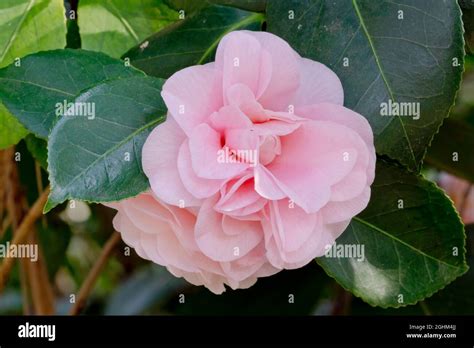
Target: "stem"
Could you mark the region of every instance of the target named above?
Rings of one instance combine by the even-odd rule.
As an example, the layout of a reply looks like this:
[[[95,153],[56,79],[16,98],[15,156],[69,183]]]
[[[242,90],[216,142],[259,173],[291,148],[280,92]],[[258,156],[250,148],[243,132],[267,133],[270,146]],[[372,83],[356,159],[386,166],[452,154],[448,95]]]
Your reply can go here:
[[[1,226],[0,227],[0,239],[3,238],[4,235],[11,223],[11,219],[9,215],[6,215]]]
[[[28,260],[22,260],[26,262],[26,267],[28,271],[29,282],[34,310],[35,315],[50,315],[54,314],[54,299],[53,290],[49,281],[44,256],[40,247],[38,250],[38,259],[35,263]],[[28,244],[36,244],[39,246],[36,234],[30,234],[28,237]]]
[[[11,226],[13,237],[14,238],[19,223],[24,215],[24,211],[22,204],[17,204],[20,196],[20,191],[18,183],[18,174],[16,166],[12,160],[14,153],[14,148],[11,148],[5,151],[4,164],[5,171],[4,172],[4,178],[2,178],[2,182],[8,182],[7,189],[5,192],[5,199],[6,209],[11,222]],[[19,261],[20,273],[19,271],[21,289],[23,314],[26,315],[30,314],[30,301],[28,281],[29,277],[26,260],[22,259]]]
[[[99,258],[90,271],[81,287],[75,303],[70,311],[69,315],[78,315],[82,310],[85,306],[87,299],[91,292],[100,273],[104,267],[115,246],[117,245],[120,240],[120,234],[117,232],[113,232],[113,233],[105,245]]]
[[[29,233],[33,230],[33,226],[37,219],[38,219],[42,216],[43,208],[47,200],[50,191],[48,186],[39,197],[27,214],[16,231],[10,244],[11,246],[16,245],[24,243],[27,238]],[[12,268],[14,260],[13,258],[5,258],[0,267],[0,292],[3,290]]]

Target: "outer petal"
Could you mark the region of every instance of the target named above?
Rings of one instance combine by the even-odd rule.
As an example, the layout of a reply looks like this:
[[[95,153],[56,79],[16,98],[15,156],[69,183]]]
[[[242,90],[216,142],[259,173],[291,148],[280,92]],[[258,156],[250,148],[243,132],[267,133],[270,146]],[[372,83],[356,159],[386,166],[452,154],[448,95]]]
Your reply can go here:
[[[324,65],[318,62],[304,58],[299,58],[300,84],[295,94],[290,103],[296,107],[301,106],[323,103],[324,102],[343,105],[344,95],[342,85],[339,79],[335,73]]]
[[[356,215],[362,211],[367,205],[369,201],[370,197],[370,187],[367,186],[360,195],[356,197],[346,201],[340,202],[329,202],[321,211],[325,223],[337,223],[342,221],[349,220]]]
[[[223,105],[222,96],[221,77],[220,72],[214,69],[214,64],[208,64],[189,67],[179,71],[172,75],[164,84],[161,94],[168,108],[169,112],[177,122],[184,132],[189,136],[194,128],[198,125],[205,122],[209,116]]]
[[[226,92],[228,88],[235,84],[241,84],[245,85],[258,97],[263,89],[268,85],[271,74],[271,69],[272,63],[269,53],[263,50],[261,45],[257,39],[245,31],[236,31],[228,34],[222,39],[217,49],[216,56],[216,67],[222,72],[223,78],[223,83],[224,97],[227,98]]]
[[[194,206],[199,204],[199,201],[188,192],[184,186],[180,178],[177,166],[177,161],[179,149],[181,144],[185,140],[185,135],[172,118],[168,118],[166,121],[155,128],[148,137],[142,149],[142,162],[144,171],[148,178],[153,192],[162,200],[169,204],[178,205],[183,202],[185,206]]]
[[[340,194],[346,194],[345,199],[349,199],[361,193],[365,186],[369,185],[374,181],[376,156],[373,140],[373,134],[370,126],[367,120],[361,115],[351,110],[341,106],[325,103],[296,108],[297,115],[311,119],[332,122],[343,125],[352,129],[364,140],[366,147],[365,151],[360,150],[359,155],[367,156],[367,160],[361,161],[359,160],[351,174],[341,182],[335,185],[332,189],[333,193],[332,200],[345,200]],[[366,181],[362,180],[365,175]]]
[[[295,112],[298,116],[313,120],[322,121],[327,121],[337,123],[353,129],[365,142],[369,148],[373,148],[374,139],[371,127],[366,118],[354,111],[342,106],[328,103],[320,103],[320,104],[301,106],[295,106]]]
[[[271,205],[271,212],[275,225],[274,237],[277,245],[282,253],[292,252],[301,248],[310,238],[316,226],[318,217],[316,213],[308,214],[298,206],[287,200],[280,200],[278,201],[273,201]]]
[[[260,222],[239,220],[217,213],[213,208],[216,201],[215,199],[207,199],[199,212],[195,229],[195,235],[197,243],[203,253],[213,260],[226,262],[238,259],[245,255],[251,250],[259,244],[263,237],[263,232],[261,228]]]
[[[224,182],[223,180],[204,179],[197,176],[192,167],[191,154],[189,147],[189,141],[187,140],[181,145],[178,157],[178,170],[182,181],[187,190],[195,197],[200,199],[209,197],[217,193]]]
[[[277,36],[267,32],[254,32],[244,31],[258,40],[263,50],[270,54],[272,66],[271,77],[267,84],[266,88],[257,97],[258,101],[267,109],[275,111],[287,111],[292,97],[300,84],[299,56],[285,41]]]
[[[329,201],[331,193],[330,187],[340,181],[350,173],[356,163],[359,150],[365,150],[365,145],[358,135],[349,128],[328,122],[311,121],[305,123],[293,133],[283,138],[281,154],[267,167],[277,180],[281,189],[298,205],[308,213],[316,212]]]

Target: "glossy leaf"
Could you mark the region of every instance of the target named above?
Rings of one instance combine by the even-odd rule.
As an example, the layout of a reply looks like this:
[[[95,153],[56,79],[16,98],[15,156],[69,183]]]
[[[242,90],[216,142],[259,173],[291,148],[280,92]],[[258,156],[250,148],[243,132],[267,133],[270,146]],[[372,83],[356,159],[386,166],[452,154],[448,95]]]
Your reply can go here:
[[[45,212],[68,199],[76,199],[97,202],[106,202],[115,201],[137,195],[148,188],[148,181],[141,168],[141,149],[148,135],[154,127],[165,119],[167,110],[160,96],[163,80],[150,77],[133,77],[125,79],[118,79],[106,82],[83,92],[75,100],[76,105],[83,105],[95,111],[81,116],[63,116],[57,123],[51,133],[48,144],[48,168],[52,190],[45,208]]]
[[[423,307],[425,314],[434,315],[452,315],[453,313],[457,315],[474,315],[474,298],[472,295],[472,290],[474,287],[474,224],[465,226],[468,244],[467,242],[469,270],[463,277],[449,285],[447,287],[430,298],[423,303]]]
[[[464,229],[459,217],[450,200],[432,183],[421,177],[379,160],[375,181],[372,187],[372,195],[369,205],[363,212],[353,219],[346,231],[336,241],[341,251],[345,248],[364,248],[364,253],[350,256],[347,251],[345,257],[324,257],[317,259],[328,274],[335,278],[342,286],[371,305],[384,307],[397,307],[413,304],[433,294],[467,271],[468,267],[465,262],[465,238]]]
[[[246,10],[257,12],[264,12],[266,4],[266,0],[198,0],[200,1],[192,0],[165,0],[166,3],[171,7],[177,10],[184,10],[187,15],[206,6],[208,6],[213,4],[230,6],[240,8]]]
[[[111,58],[103,54],[89,51],[67,49],[36,53],[24,58],[20,68],[13,65],[0,70],[0,98],[12,114],[30,131],[42,138],[46,138],[57,119],[58,104],[69,103],[81,91],[110,79],[142,75],[143,73],[131,67],[126,67],[123,61]]]
[[[204,63],[213,60],[216,48],[221,38],[230,31],[246,29],[251,30],[260,30],[264,19],[263,14],[244,11],[235,8],[219,6],[212,6],[205,8],[170,27],[148,38],[142,43],[125,54],[122,58],[129,58],[134,66],[146,72],[147,74],[163,78],[167,78],[177,71],[189,66]]]
[[[382,155],[387,155],[413,170],[419,169],[427,147],[443,120],[447,116],[459,86],[463,69],[463,45],[461,13],[456,1],[362,0],[271,0],[267,6],[267,29],[289,42],[302,56],[322,62],[335,71],[342,81],[345,94],[345,105],[365,116],[373,127],[377,152]],[[397,116],[397,111],[389,107],[389,101],[414,104],[398,104],[398,114],[402,113],[407,116]],[[388,116],[383,116],[383,108],[387,106]],[[419,119],[416,111],[419,105]]]
[[[36,1],[22,0],[2,0],[0,4],[0,68],[8,65],[16,59],[19,59],[28,54],[43,50],[47,50],[65,47],[65,42],[66,28],[62,0],[40,0]],[[0,148],[5,148],[15,144],[20,140],[28,133],[24,128],[3,105],[0,105]]]
[[[82,43],[82,48],[90,50],[103,52],[113,57],[119,58],[125,52],[150,35],[158,31],[164,27],[178,20],[178,13],[170,8],[161,0],[146,0],[136,1],[132,3],[128,0],[80,0],[78,10],[78,21]]]

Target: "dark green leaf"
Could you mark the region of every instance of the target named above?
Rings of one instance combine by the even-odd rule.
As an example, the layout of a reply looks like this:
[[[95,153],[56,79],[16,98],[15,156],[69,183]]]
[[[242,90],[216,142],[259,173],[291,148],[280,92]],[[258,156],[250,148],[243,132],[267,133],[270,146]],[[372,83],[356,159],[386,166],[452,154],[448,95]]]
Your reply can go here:
[[[412,169],[419,169],[427,147],[443,120],[447,116],[460,83],[464,57],[461,15],[459,7],[455,1],[367,0],[271,0],[267,7],[268,30],[287,40],[302,56],[322,62],[335,71],[342,81],[345,94],[345,105],[365,116],[369,121],[374,132],[377,152],[395,159]],[[409,116],[381,116],[382,104],[390,101],[402,103],[420,103],[420,118]],[[417,104],[408,104],[415,108]]]
[[[452,315],[453,313],[457,315],[474,315],[474,298],[472,295],[472,291],[474,287],[474,224],[466,225],[466,232],[468,243],[468,255],[469,271],[461,278],[433,296],[429,299],[423,302],[422,306],[426,314],[437,315]]]
[[[131,67],[126,67],[123,61],[111,58],[103,54],[81,50],[67,49],[43,52],[31,55],[23,59],[20,68],[13,65],[0,70],[0,99],[14,116],[15,115],[26,128],[41,138],[46,138],[57,119],[57,104],[71,101],[80,91],[94,86],[106,80],[125,77],[143,75],[143,73]]]
[[[465,262],[465,238],[464,229],[459,217],[450,200],[432,183],[418,176],[380,160],[377,165],[376,178],[372,188],[372,196],[368,207],[352,221],[348,228],[337,241],[339,248],[364,247],[364,258],[359,262],[356,257],[324,257],[317,259],[328,274],[332,276],[345,288],[372,305],[384,307],[397,307],[413,304],[433,294],[467,271],[468,267]]]
[[[209,0],[210,3],[215,4],[230,6],[240,8],[246,10],[257,12],[263,12],[265,9],[267,0]]]
[[[119,58],[125,52],[147,37],[158,31],[164,27],[178,20],[178,13],[170,8],[161,0],[146,0],[136,1],[132,3],[128,0],[81,0],[79,3],[78,14],[78,21],[82,43],[82,48],[105,53],[113,57]]]
[[[207,6],[209,6],[209,2],[206,0],[194,1],[196,0],[164,0],[165,3],[170,7],[177,11],[184,11],[184,15],[186,16],[198,11]],[[181,12],[181,15],[183,15],[183,12]]]
[[[0,67],[7,66],[15,60],[37,51],[61,48],[65,46],[65,36],[66,30],[65,26],[64,11],[62,0],[40,0],[36,1],[22,0],[2,0],[0,6]],[[0,98],[0,148],[6,148],[17,143],[28,133],[27,131],[1,103],[1,96]]]
[[[451,119],[447,119],[441,128],[439,133],[435,136],[431,145],[427,153],[426,161],[433,166],[470,181],[474,183],[474,126],[462,121]]]
[[[187,15],[206,6],[214,4],[230,6],[240,8],[246,10],[257,12],[264,12],[266,4],[266,0],[198,0],[200,1],[192,0],[165,0],[166,3],[171,7],[177,10],[184,10]]]
[[[58,204],[70,198],[95,202],[115,201],[137,195],[148,188],[148,181],[141,168],[141,149],[148,135],[155,126],[164,121],[167,109],[160,96],[163,80],[150,77],[132,77],[125,79],[118,79],[106,82],[83,92],[75,100],[76,105],[83,105],[95,111],[81,116],[63,116],[56,124],[50,135],[48,146],[48,168],[52,190],[45,208],[45,213]]]
[[[264,18],[263,14],[249,12],[229,7],[211,6],[193,14],[181,21],[161,31],[147,39],[141,44],[127,52],[123,57],[130,59],[133,65],[151,75],[163,78],[167,78],[177,71],[189,66],[204,63],[213,59],[215,51],[221,38],[230,31],[243,29],[260,30]]]

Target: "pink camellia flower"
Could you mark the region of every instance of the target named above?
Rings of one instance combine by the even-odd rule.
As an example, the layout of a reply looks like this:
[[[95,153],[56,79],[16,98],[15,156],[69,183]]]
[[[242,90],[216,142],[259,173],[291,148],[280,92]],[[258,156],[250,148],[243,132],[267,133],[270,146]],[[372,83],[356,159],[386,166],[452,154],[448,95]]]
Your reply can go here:
[[[168,108],[169,116],[165,122],[154,129],[144,145],[142,163],[151,186],[150,192],[111,205],[119,211],[113,225],[122,234],[124,241],[134,248],[140,256],[167,267],[170,272],[196,285],[204,285],[215,293],[223,293],[226,284],[232,288],[246,288],[254,284],[258,278],[271,275],[283,269],[299,268],[325,253],[326,248],[346,229],[352,217],[364,209],[368,203],[375,170],[375,153],[371,128],[365,118],[343,106],[343,89],[337,76],[323,64],[301,57],[283,40],[267,32],[236,31],[225,36],[217,47],[216,62],[182,69],[169,78],[163,87],[162,96]]]
[[[451,198],[456,208],[459,212],[463,221],[466,225],[469,224],[474,223],[474,187],[471,183],[467,181],[452,175],[442,172],[438,180],[439,184],[446,192]]]

